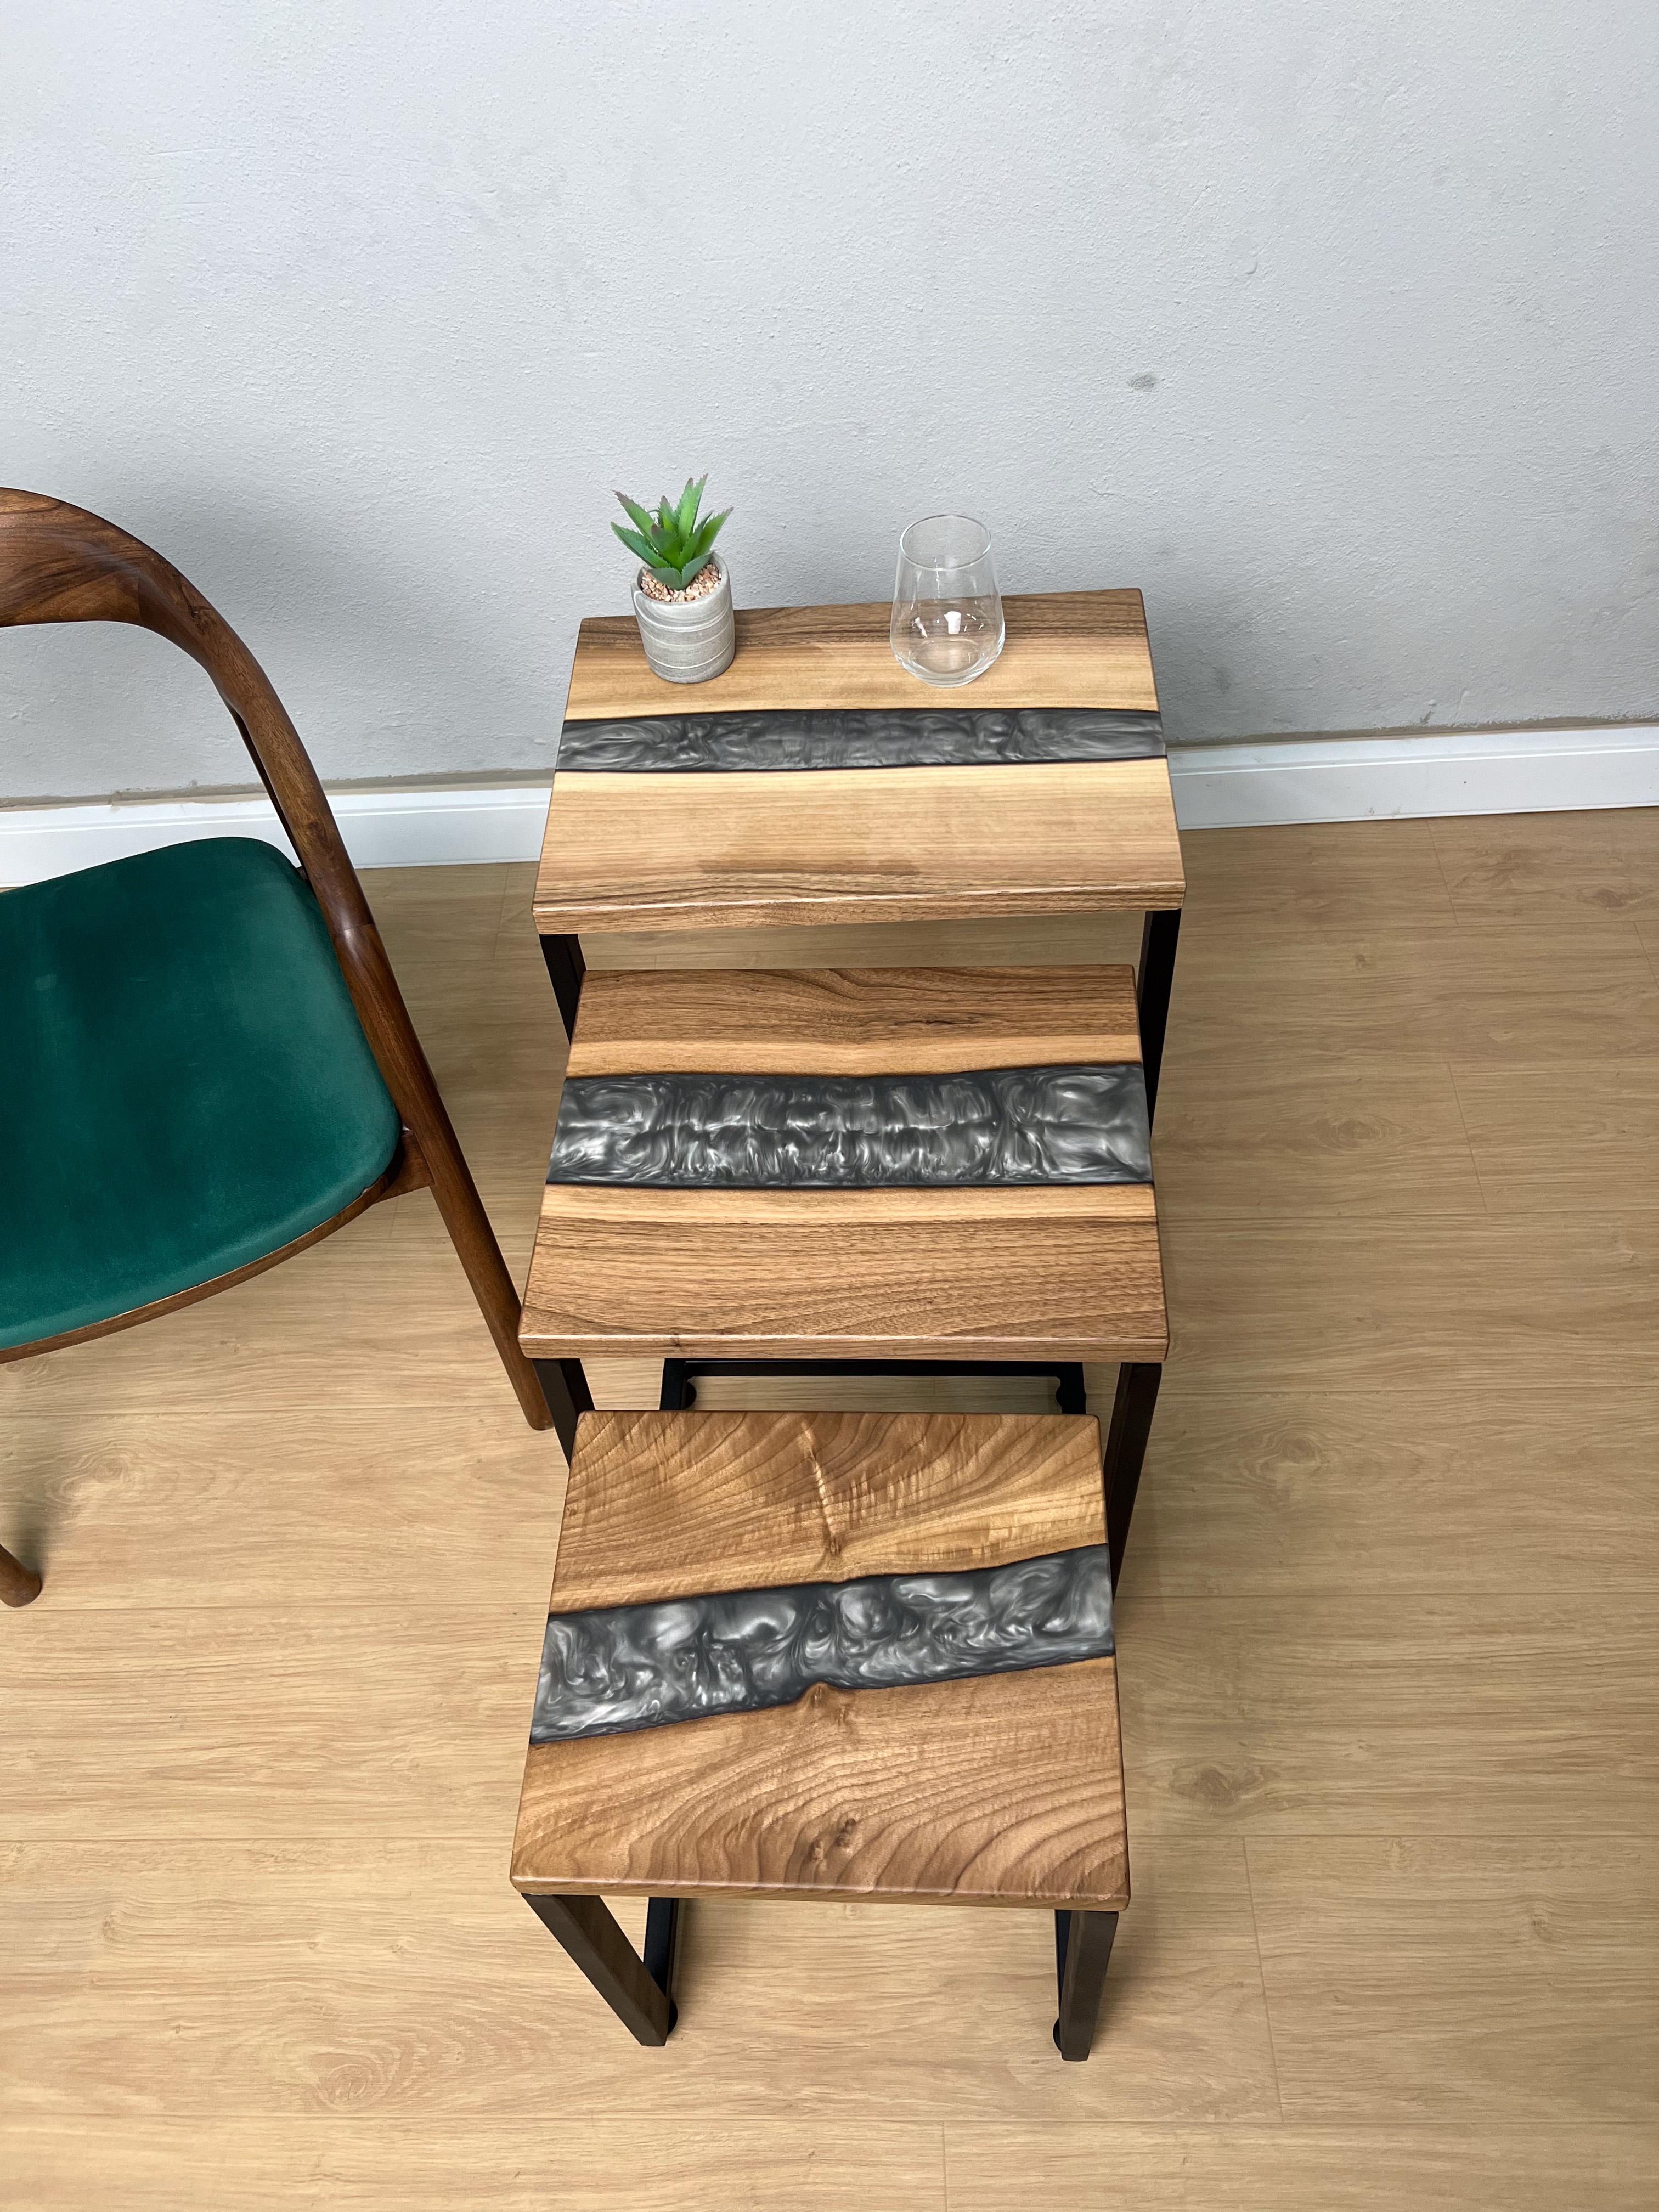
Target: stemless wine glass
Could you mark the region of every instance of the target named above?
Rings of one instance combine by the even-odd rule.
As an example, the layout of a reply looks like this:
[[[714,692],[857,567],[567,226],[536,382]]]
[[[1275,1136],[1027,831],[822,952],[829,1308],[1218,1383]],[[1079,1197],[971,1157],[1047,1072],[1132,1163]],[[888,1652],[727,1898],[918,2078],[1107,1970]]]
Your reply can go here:
[[[927,684],[945,686],[969,684],[994,663],[1005,643],[1004,617],[992,562],[989,533],[980,521],[961,515],[940,514],[912,523],[901,538],[890,631],[892,650],[902,665]]]

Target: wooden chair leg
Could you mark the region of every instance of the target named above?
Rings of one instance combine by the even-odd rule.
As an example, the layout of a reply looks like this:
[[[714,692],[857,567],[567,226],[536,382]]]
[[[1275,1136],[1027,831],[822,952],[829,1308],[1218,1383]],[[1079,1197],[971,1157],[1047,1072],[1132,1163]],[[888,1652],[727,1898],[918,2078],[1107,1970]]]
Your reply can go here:
[[[40,1593],[43,1580],[40,1575],[26,1568],[4,1547],[0,1547],[0,1601],[13,1608],[20,1608],[32,1602]]]
[[[1116,1912],[1058,1911],[1054,1916],[1059,2009],[1053,2037],[1063,2059],[1080,2062],[1089,2057],[1118,1919]]]
[[[556,1425],[557,1407],[550,1407],[533,1365],[520,1346],[518,1333],[522,1308],[474,1181],[429,1070],[422,1065],[424,1081],[416,1118],[404,1103],[406,1148],[417,1152],[445,1225],[528,1424],[538,1431]]]
[[[657,2048],[666,2043],[678,2015],[670,1990],[679,1916],[678,1908],[669,1900],[651,1899],[646,1948],[665,1978],[660,1983],[629,1944],[611,1912],[597,1896],[525,1895],[527,1904],[640,2044]]]
[[[1155,1363],[1120,1365],[1104,1455],[1103,1474],[1109,1547],[1114,1587],[1119,1579],[1163,1370]]]

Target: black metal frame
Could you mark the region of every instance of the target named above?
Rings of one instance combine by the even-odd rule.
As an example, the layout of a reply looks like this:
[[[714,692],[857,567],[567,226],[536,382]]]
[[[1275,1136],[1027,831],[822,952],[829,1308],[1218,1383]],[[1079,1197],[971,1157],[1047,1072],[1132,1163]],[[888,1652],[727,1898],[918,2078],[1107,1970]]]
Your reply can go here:
[[[679,2017],[674,1993],[688,1899],[650,1898],[642,1952],[635,1952],[607,1907],[597,1895],[526,1895],[525,1901],[640,2045],[661,2048],[673,2031]],[[1119,1917],[1115,1911],[1059,1910],[1054,1914],[1058,2010],[1052,2037],[1064,2060],[1085,2061],[1091,2053]]]
[[[1060,1910],[1054,1915],[1058,2014],[1053,2030],[1054,2040],[1064,2060],[1086,2061],[1091,2052],[1119,1917],[1117,1912]]]
[[[553,1419],[553,1425],[568,1463],[574,1452],[576,1425],[580,1414],[595,1409],[580,1358],[537,1359],[532,1362]]]
[[[597,1895],[535,1895],[526,1893],[524,1899],[640,2044],[656,2048],[665,2044],[678,2021],[678,2008],[672,1995],[684,1909],[681,1899],[652,1899],[648,1903],[643,1958],[635,1951],[609,1910]]]
[[[579,936],[574,934],[540,936],[541,948],[568,1041],[573,1037],[586,969]]]
[[[1140,956],[1135,979],[1137,1009],[1149,1125],[1154,1115],[1181,920],[1180,910],[1147,910],[1144,916]]]
[[[1054,1379],[1059,1413],[1081,1414],[1086,1412],[1086,1393],[1082,1363],[1053,1362],[900,1360],[741,1360],[683,1358],[665,1360],[659,1404],[661,1410],[682,1410],[696,1403],[696,1380],[699,1376],[870,1376],[886,1375],[1038,1376]]]
[[[1159,1364],[1140,1363],[1120,1364],[1110,1418],[1107,1428],[1103,1468],[1109,1550],[1114,1589],[1119,1581],[1163,1371]]]

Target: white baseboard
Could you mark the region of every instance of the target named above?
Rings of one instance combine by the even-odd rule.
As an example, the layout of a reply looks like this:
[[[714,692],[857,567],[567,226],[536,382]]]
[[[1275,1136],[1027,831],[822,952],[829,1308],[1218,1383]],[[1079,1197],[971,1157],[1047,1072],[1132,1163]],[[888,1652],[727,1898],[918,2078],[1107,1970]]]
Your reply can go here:
[[[1621,726],[1291,738],[1171,748],[1171,766],[1179,821],[1185,829],[1659,805],[1659,725]]]
[[[344,790],[330,798],[352,860],[362,867],[532,860],[539,852],[549,796],[548,784]],[[21,885],[173,843],[221,836],[255,837],[291,851],[269,802],[259,797],[104,802],[0,809],[0,884]]]
[[[1659,805],[1659,725],[1271,740],[1173,748],[1171,767],[1180,823],[1187,829],[1433,816]],[[539,853],[549,786],[519,784],[341,790],[331,799],[353,861],[362,867],[532,860]],[[0,808],[0,884],[23,884],[185,840],[225,835],[252,836],[287,848],[267,801],[252,798],[141,800]]]

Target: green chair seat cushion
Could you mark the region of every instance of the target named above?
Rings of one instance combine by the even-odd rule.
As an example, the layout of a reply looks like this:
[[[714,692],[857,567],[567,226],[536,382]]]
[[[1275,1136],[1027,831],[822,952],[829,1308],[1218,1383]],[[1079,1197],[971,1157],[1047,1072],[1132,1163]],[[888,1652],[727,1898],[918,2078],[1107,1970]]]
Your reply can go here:
[[[320,909],[305,878],[277,849],[251,839],[224,838],[186,843],[0,894],[0,1347],[11,1347],[101,1322],[258,1261],[331,1218],[379,1178],[394,1157],[401,1124],[348,995]]]

